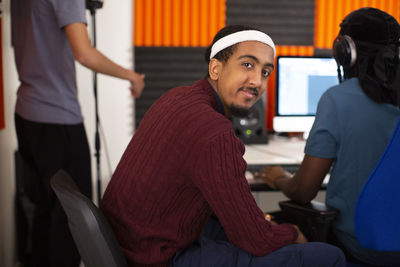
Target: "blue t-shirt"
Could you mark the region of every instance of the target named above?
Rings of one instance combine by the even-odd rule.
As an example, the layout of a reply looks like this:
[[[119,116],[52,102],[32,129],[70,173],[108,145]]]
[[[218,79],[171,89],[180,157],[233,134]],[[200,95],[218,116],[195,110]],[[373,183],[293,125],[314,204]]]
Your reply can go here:
[[[77,95],[75,64],[73,53],[64,30],[65,25],[77,22],[86,23],[86,17],[85,0],[12,0],[12,43],[14,48],[16,64],[20,82],[17,94],[16,113],[22,117],[36,122],[64,124],[75,124],[83,122]]]
[[[335,87],[328,89],[321,98],[318,105],[315,121],[308,138],[305,149],[305,154],[316,157],[335,159],[326,193],[326,204],[339,210],[339,215],[333,225],[335,233],[351,252],[359,258],[372,263],[374,259],[370,259],[371,254],[362,248],[356,240],[354,233],[354,211],[360,191],[379,160],[391,136],[400,114],[400,110],[393,105],[376,103],[365,95],[360,86],[357,78],[352,78]]]

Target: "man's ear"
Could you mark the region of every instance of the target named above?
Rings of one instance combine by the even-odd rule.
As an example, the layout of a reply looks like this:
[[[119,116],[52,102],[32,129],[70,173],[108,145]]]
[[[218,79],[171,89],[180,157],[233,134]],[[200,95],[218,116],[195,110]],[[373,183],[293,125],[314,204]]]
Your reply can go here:
[[[212,80],[218,80],[220,73],[222,69],[222,63],[218,60],[214,58],[212,58],[209,63],[209,75]]]

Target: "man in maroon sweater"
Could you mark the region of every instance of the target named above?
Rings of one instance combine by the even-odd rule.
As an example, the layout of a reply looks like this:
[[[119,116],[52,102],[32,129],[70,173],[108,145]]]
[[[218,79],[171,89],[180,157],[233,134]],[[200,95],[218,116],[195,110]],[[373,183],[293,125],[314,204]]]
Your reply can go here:
[[[111,224],[130,266],[267,266],[340,266],[344,266],[344,257],[341,251],[335,247],[320,243],[307,243],[302,233],[292,225],[279,225],[268,222],[254,200],[244,175],[247,165],[243,158],[245,147],[235,135],[229,118],[233,115],[244,115],[266,90],[268,78],[274,67],[275,47],[270,37],[264,33],[245,26],[227,26],[218,32],[206,53],[206,59],[209,63],[208,76],[190,86],[171,89],[152,105],[144,117],[126,150],[106,190],[101,205],[102,210]]]

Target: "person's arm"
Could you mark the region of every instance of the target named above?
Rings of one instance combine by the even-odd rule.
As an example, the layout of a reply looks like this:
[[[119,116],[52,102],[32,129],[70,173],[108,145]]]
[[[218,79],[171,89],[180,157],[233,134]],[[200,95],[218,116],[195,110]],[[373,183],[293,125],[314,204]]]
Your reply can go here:
[[[247,165],[243,158],[244,148],[243,144],[237,139],[233,131],[231,130],[225,134],[221,134],[202,143],[201,149],[195,149],[197,158],[196,166],[193,170],[192,180],[205,200],[218,218],[225,231],[230,242],[236,246],[256,256],[263,256],[284,246],[295,243],[302,243],[307,242],[303,234],[294,226],[287,224],[279,224],[271,223],[266,220],[262,211],[257,205],[248,185],[247,181],[244,175]]]
[[[67,38],[72,48],[75,59],[84,66],[96,72],[127,80],[131,82],[131,92],[133,96],[140,97],[144,86],[144,74],[139,74],[131,70],[124,68],[110,60],[95,48],[91,44],[85,23],[77,22],[68,25],[64,27]]]
[[[289,173],[279,166],[268,166],[259,172],[256,177],[263,179],[272,189],[280,189],[288,198],[304,204],[309,202],[316,196],[321,185],[332,164],[334,159],[329,159],[314,157],[307,155],[306,154],[299,169],[293,176]]]

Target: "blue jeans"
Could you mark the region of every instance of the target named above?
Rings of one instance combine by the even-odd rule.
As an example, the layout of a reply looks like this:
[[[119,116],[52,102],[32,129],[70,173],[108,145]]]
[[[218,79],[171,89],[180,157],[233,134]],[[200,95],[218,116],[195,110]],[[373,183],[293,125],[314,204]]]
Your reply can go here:
[[[333,266],[337,267],[346,266],[346,260],[344,255],[340,249],[334,246],[325,243],[315,242],[311,242],[303,244],[294,244],[285,246],[277,250],[262,257],[254,257],[249,253],[235,246],[229,242],[223,229],[219,222],[215,218],[211,218],[204,229],[198,240],[189,247],[178,251],[175,255],[170,265],[174,267],[207,267],[218,266],[253,267],[270,266],[275,267],[284,266],[288,266],[292,267],[297,266],[328,267]]]

